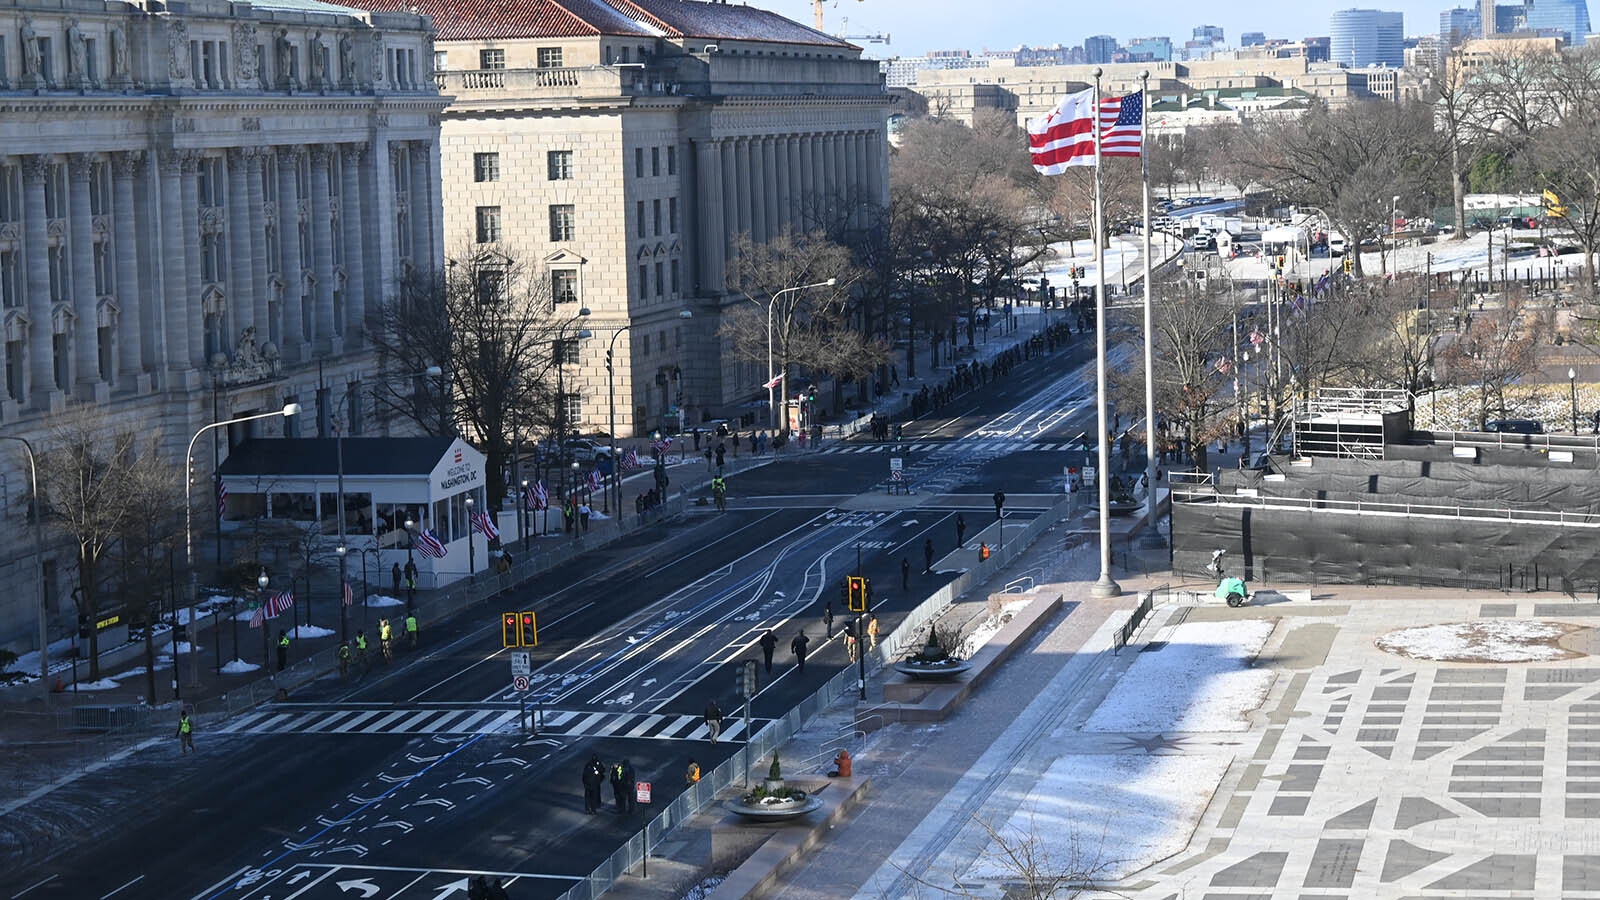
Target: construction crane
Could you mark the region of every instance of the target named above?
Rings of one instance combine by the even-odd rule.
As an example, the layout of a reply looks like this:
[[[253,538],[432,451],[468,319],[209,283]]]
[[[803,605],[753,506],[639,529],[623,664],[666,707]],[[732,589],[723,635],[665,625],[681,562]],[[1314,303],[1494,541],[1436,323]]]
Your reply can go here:
[[[891,40],[890,35],[886,33],[872,34],[848,34],[848,18],[842,18],[840,24],[841,32],[833,36],[843,40],[860,40],[872,43],[890,44]]]
[[[825,26],[824,9],[826,0],[812,0],[814,19],[814,26],[817,31],[826,33]]]

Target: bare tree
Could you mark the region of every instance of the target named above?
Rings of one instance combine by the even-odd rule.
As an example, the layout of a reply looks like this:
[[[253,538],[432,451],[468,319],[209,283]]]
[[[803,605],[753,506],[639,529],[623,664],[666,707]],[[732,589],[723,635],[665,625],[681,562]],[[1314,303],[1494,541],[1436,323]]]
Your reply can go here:
[[[1260,123],[1241,132],[1240,148],[1265,181],[1294,202],[1320,208],[1354,248],[1383,234],[1391,212],[1393,196],[1405,197],[1423,194],[1441,155],[1432,128],[1431,110],[1412,104],[1372,100],[1355,102],[1335,110],[1319,104],[1296,119]],[[1354,252],[1357,275],[1361,272],[1360,253]]]
[[[1170,418],[1177,423],[1193,446],[1196,466],[1206,470],[1206,443],[1227,432],[1222,414],[1233,402],[1225,393],[1230,386],[1236,350],[1229,338],[1236,307],[1229,288],[1218,284],[1219,279],[1190,280],[1155,283],[1157,302],[1154,312],[1154,337],[1156,366],[1154,391],[1157,408],[1170,411]]]
[[[486,453],[488,507],[497,508],[507,489],[502,476],[512,452],[513,432],[554,431],[557,405],[554,372],[557,335],[578,312],[576,296],[553,297],[551,275],[501,245],[474,245],[454,258],[443,273],[426,273],[403,280],[396,299],[379,310],[369,328],[381,361],[394,373],[417,373],[439,365],[448,388],[440,391],[425,377],[408,386],[393,380],[377,391],[381,402],[390,412],[409,419],[426,434],[447,435],[458,430]]]
[[[751,361],[768,360],[768,323],[770,319],[772,358],[780,377],[780,397],[788,397],[789,367],[799,364],[820,372],[864,376],[878,363],[881,350],[861,332],[851,330],[847,315],[849,286],[855,275],[849,250],[826,239],[821,233],[798,235],[786,229],[765,243],[754,244],[747,235],[740,235],[728,273],[729,286],[768,312],[742,307],[726,315],[718,333],[729,339],[734,356]],[[780,419],[780,429],[787,432],[787,424]]]
[[[1104,836],[1093,842],[1075,829],[1064,835],[1048,833],[1031,814],[1026,827],[1001,827],[974,816],[973,820],[988,836],[990,842],[981,860],[989,867],[998,871],[1006,886],[1005,897],[1020,900],[1068,900],[1086,894],[1117,893],[1106,884],[1125,861],[1107,856]],[[935,881],[932,871],[900,872],[916,884],[947,896],[972,898],[989,895],[975,892],[963,883],[975,880],[961,872],[940,873],[949,880]]]
[[[127,614],[146,623],[144,644],[146,696],[154,704],[157,690],[154,628],[161,619],[163,571],[167,573],[167,591],[174,605],[174,661],[177,653],[176,609],[178,594],[175,557],[182,547],[184,522],[181,513],[184,496],[179,468],[157,464],[154,436],[146,438],[143,447],[135,447],[138,463],[127,467],[121,487],[124,503],[139,514],[123,519],[111,545]],[[195,632],[192,622],[187,632],[191,642]]]
[[[1441,357],[1448,367],[1449,381],[1456,384],[1477,386],[1479,390],[1479,425],[1488,419],[1492,407],[1500,417],[1507,415],[1505,387],[1537,368],[1536,348],[1548,329],[1545,313],[1531,309],[1518,293],[1509,292],[1504,295],[1504,305],[1497,309],[1482,310],[1472,313],[1465,331],[1444,350]]]

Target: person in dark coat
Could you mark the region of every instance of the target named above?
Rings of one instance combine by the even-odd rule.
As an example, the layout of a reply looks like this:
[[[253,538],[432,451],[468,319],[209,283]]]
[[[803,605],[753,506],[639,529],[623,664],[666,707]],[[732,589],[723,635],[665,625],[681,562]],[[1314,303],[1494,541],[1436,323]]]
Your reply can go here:
[[[636,786],[636,774],[629,760],[625,759],[618,765],[623,789],[624,812],[632,814],[637,808],[637,802],[635,790]]]
[[[831,639],[832,628],[834,620],[834,613],[832,608],[831,599],[826,602],[822,618],[825,628],[825,636]]]
[[[909,560],[903,557],[901,562],[902,590],[909,590],[909,579],[911,567]]]
[[[603,803],[602,796],[602,786],[605,781],[605,767],[597,754],[592,754],[590,761],[583,767],[582,782],[584,787],[586,814],[596,814]]]
[[[935,550],[931,538],[925,540],[924,550],[925,564],[925,570],[924,574],[930,574],[935,555]]]
[[[809,639],[802,629],[791,642],[791,651],[795,655],[798,671],[803,674],[809,641]]]
[[[776,648],[777,640],[771,629],[767,629],[758,641],[762,651],[765,670],[767,674],[771,674],[773,656]]]

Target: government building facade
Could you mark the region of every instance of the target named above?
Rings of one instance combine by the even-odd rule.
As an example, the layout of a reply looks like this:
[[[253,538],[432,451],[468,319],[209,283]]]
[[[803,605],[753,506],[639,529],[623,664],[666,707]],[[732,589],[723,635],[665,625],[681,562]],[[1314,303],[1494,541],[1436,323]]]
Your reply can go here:
[[[473,3],[449,0],[361,0],[378,8],[414,8],[431,17],[438,33],[433,62],[441,92],[454,98],[440,129],[447,256],[491,245],[541,269],[560,317],[590,309],[582,324],[594,336],[565,346],[565,419],[582,431],[607,431],[613,412],[619,437],[739,415],[759,415],[766,399],[767,364],[736,360],[718,330],[725,313],[750,301],[727,288],[726,271],[739,234],[763,242],[787,227],[802,232],[818,225],[819,211],[845,202],[887,204],[887,122],[890,101],[876,62],[859,58],[861,48],[751,6],[672,0],[547,0],[524,3]]]
[[[308,0],[36,3],[20,0],[0,10],[0,319],[4,382],[0,397],[0,437],[25,437],[41,454],[50,451],[52,424],[81,410],[103,415],[111,426],[157,435],[177,467],[194,432],[210,423],[276,409],[297,398],[306,412],[295,419],[270,419],[220,434],[221,450],[255,434],[314,433],[328,424],[327,399],[359,395],[345,386],[376,372],[364,324],[410,270],[436,270],[443,260],[439,119],[445,105],[431,73],[433,48],[428,20],[411,12],[366,12]],[[40,565],[44,571],[46,623],[53,640],[73,623],[71,538],[47,544],[41,561],[27,540],[12,540],[0,554],[0,575],[13,589],[0,595],[0,646],[31,650],[38,642]],[[28,469],[19,443],[0,440],[0,510],[14,535],[28,535]],[[210,495],[211,442],[200,442],[195,461],[196,496]],[[359,433],[359,403],[338,416]]]

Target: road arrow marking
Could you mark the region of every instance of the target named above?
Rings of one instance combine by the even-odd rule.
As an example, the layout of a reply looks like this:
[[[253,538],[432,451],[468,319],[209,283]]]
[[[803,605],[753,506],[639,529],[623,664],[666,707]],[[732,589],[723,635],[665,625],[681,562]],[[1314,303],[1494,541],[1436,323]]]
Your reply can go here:
[[[481,765],[513,764],[526,769],[530,763],[518,757],[506,756],[502,756],[486,761]]]
[[[468,882],[466,878],[463,878],[458,881],[439,886],[438,892],[435,896],[434,900],[441,900],[451,894],[458,892],[466,892],[468,889]]]
[[[408,754],[406,758],[413,763],[422,764],[434,762],[442,758],[443,754],[428,756],[420,756],[413,754]]]
[[[367,848],[363,845],[359,844],[350,844],[319,851],[311,855],[316,856],[322,856],[340,852],[354,852],[360,857],[365,857],[368,852]]]
[[[472,783],[476,783],[487,788],[493,783],[488,779],[476,776],[457,779],[449,784],[453,786],[461,784]]]
[[[361,890],[363,899],[370,898],[379,893],[380,888],[368,879],[363,879],[337,882],[337,887],[343,892],[347,893],[353,890]]]
[[[434,805],[441,806],[446,809],[453,809],[455,804],[447,799],[441,798],[431,798],[420,800],[407,805],[406,808],[424,805]]]
[[[406,821],[398,820],[386,820],[370,827],[373,829],[388,827],[398,827],[408,833],[413,830],[413,826]]]
[[[306,870],[300,870],[288,879],[288,884],[293,885],[302,880],[312,877],[311,873]]]

